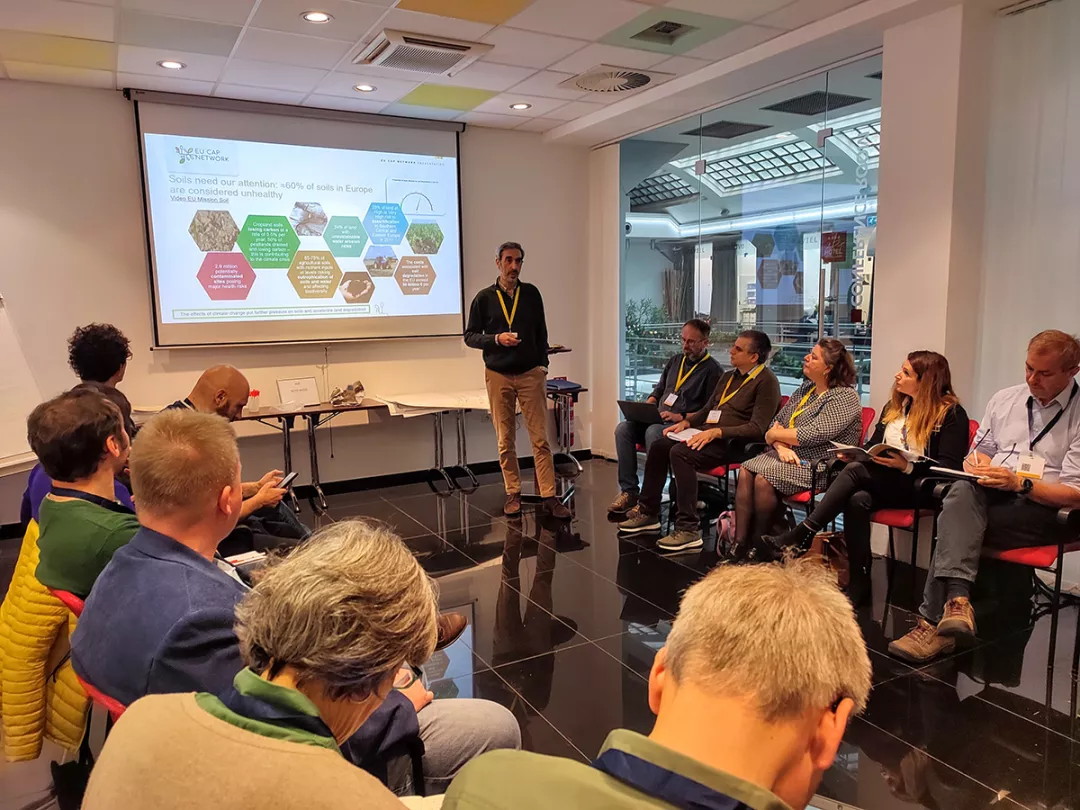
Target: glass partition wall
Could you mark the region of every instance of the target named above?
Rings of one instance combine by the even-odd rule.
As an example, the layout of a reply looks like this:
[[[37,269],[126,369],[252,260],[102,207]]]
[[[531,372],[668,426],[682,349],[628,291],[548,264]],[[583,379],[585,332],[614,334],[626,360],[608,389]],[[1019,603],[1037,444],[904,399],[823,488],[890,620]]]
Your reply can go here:
[[[800,384],[802,358],[819,337],[836,337],[847,343],[858,365],[860,395],[868,403],[880,119],[881,59],[878,55],[785,85],[621,142],[621,167],[625,237],[622,261],[623,350],[622,357],[623,397],[642,400],[651,391],[667,358],[680,350],[679,333],[683,321],[702,316],[712,324],[712,354],[727,367],[727,351],[737,332],[751,327],[767,331],[775,346],[772,365],[788,395]]]

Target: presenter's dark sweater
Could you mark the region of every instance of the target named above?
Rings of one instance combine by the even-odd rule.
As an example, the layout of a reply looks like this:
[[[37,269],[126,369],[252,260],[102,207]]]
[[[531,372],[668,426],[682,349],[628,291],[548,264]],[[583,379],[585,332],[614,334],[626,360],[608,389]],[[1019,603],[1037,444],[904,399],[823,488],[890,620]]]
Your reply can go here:
[[[504,375],[521,374],[541,366],[548,367],[548,337],[542,295],[534,285],[518,281],[520,295],[516,313],[513,312],[514,296],[506,294],[497,283],[480,291],[473,300],[464,336],[465,343],[472,348],[481,349],[486,368]],[[496,335],[504,332],[516,332],[521,344],[511,347],[496,344]],[[512,328],[498,300],[501,295],[507,312],[513,314]]]

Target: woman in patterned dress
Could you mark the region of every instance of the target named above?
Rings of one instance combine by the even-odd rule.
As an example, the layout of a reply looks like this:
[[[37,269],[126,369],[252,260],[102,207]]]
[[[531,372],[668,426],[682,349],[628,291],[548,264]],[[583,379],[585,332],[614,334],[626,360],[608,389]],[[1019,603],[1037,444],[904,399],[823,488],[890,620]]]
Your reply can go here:
[[[854,363],[845,346],[838,340],[826,338],[819,341],[804,358],[803,373],[807,379],[791,396],[764,437],[770,448],[742,465],[736,495],[736,541],[740,556],[745,555],[763,534],[772,534],[782,513],[782,499],[811,488],[813,466],[826,456],[834,441],[852,445],[861,444],[861,401],[852,385],[856,378]]]

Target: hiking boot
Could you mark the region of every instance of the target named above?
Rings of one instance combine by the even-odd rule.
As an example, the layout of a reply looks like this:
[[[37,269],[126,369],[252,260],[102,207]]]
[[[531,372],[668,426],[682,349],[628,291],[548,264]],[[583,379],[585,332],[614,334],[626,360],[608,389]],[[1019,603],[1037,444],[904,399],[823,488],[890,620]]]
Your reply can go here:
[[[920,617],[915,628],[901,638],[889,643],[888,652],[892,655],[912,663],[921,664],[953,651],[955,647],[955,640],[939,634],[934,626],[924,619]]]
[[[448,613],[437,616],[437,638],[435,650],[438,651],[446,648],[453,644],[463,633],[469,624],[466,617],[459,613]]]
[[[627,515],[625,520],[618,524],[618,531],[629,534],[644,532],[659,531],[661,526],[658,516],[646,513],[640,505],[632,508]]]
[[[976,629],[974,611],[969,599],[965,597],[956,597],[947,601],[945,605],[942,618],[936,627],[939,635],[955,638],[970,639],[975,637]]]
[[[505,516],[516,516],[521,514],[521,493],[508,493],[503,510]]]
[[[608,507],[609,513],[616,514],[624,514],[637,505],[638,499],[638,495],[623,491],[616,498]]]
[[[569,508],[559,499],[555,497],[549,497],[544,500],[544,507],[551,516],[559,520],[567,520],[571,518],[572,514]]]
[[[700,549],[703,545],[702,535],[700,531],[676,530],[672,535],[666,536],[657,541],[657,551],[671,553]]]

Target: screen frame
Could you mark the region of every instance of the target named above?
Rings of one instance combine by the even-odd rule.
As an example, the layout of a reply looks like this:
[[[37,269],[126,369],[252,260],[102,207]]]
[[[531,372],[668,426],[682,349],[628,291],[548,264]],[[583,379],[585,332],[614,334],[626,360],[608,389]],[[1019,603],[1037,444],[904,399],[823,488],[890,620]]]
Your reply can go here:
[[[152,339],[151,351],[158,350],[219,348],[250,346],[302,346],[391,341],[463,338],[467,319],[465,293],[463,204],[460,137],[465,128],[464,123],[350,112],[317,108],[299,108],[285,105],[146,91],[124,88],[124,96],[132,103],[136,137],[144,231],[144,237]],[[140,110],[140,101],[232,111],[291,116],[295,118],[313,118],[349,123],[454,131],[457,190],[459,286],[459,311],[460,331],[408,335],[330,336],[319,338],[251,340],[232,340],[212,342],[167,342],[162,339],[160,301],[152,228],[144,135]],[[418,315],[414,316],[394,316],[402,324],[411,318],[452,317],[447,315]]]

